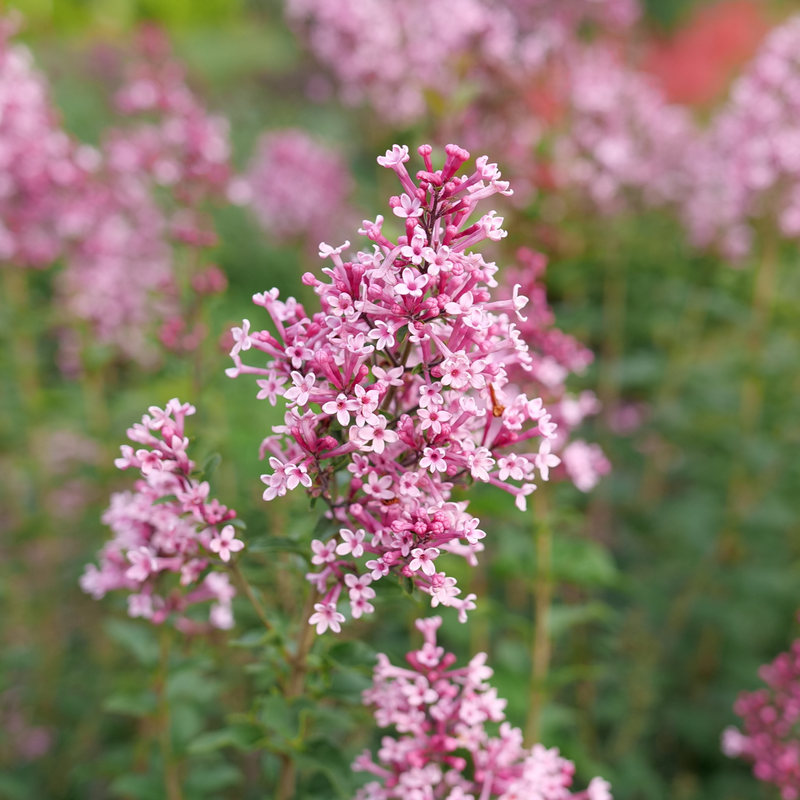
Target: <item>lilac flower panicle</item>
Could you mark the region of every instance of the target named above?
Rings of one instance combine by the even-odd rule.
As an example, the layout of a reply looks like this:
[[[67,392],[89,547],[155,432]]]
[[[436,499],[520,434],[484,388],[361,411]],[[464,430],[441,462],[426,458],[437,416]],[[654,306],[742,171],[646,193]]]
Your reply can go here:
[[[555,327],[555,316],[548,302],[546,287],[543,281],[548,259],[542,254],[521,247],[516,256],[522,268],[505,271],[505,296],[514,296],[508,285],[514,285],[531,300],[525,319],[518,324],[520,335],[532,348],[530,362],[513,367],[508,371],[511,381],[543,399],[542,407],[532,412],[539,415],[540,424],[555,424],[554,436],[542,440],[533,461],[545,480],[552,474],[556,479],[567,478],[581,491],[587,492],[594,488],[602,476],[610,472],[611,466],[599,446],[572,437],[586,418],[600,412],[601,404],[593,392],[584,390],[577,397],[567,392],[566,381],[569,376],[582,374],[594,358],[593,353],[572,337]]]
[[[795,15],[771,32],[753,61],[732,88],[727,105],[716,114],[708,131],[698,139],[686,157],[686,171],[691,183],[685,195],[684,218],[695,243],[700,246],[718,245],[727,257],[741,261],[750,253],[754,238],[754,223],[761,218],[775,218],[780,235],[792,239],[800,238],[800,72],[800,15]]]
[[[175,246],[202,248],[216,244],[217,238],[206,206],[225,197],[231,174],[227,119],[209,113],[187,86],[183,67],[171,57],[167,40],[156,28],[147,26],[141,31],[138,53],[117,96],[118,110],[131,122],[105,131],[91,176],[60,210],[59,228],[68,245],[66,249],[66,269],[58,277],[59,300],[71,318],[86,321],[99,341],[113,345],[122,356],[150,367],[159,361],[155,340],[157,331],[163,347],[180,351],[194,350],[206,333],[200,324],[189,330],[183,315]],[[224,287],[224,274],[205,281],[199,272],[189,283],[198,296]],[[79,372],[79,361],[71,351],[69,329],[62,343],[62,367],[66,373]],[[169,198],[159,203],[159,195]]]
[[[342,157],[334,150],[319,143],[304,131],[290,129],[262,134],[245,175],[232,188],[234,200],[251,207],[261,227],[279,242],[301,236],[312,242],[328,236],[353,213],[349,208],[348,199],[353,190],[353,181]]]
[[[467,82],[479,92],[491,98],[496,90],[498,71],[517,76],[521,70],[533,75],[545,65],[549,56],[578,40],[578,31],[585,21],[613,30],[625,29],[636,21],[641,11],[637,0],[439,0],[434,4],[413,0],[287,0],[286,18],[308,43],[317,60],[332,71],[341,87],[344,101],[354,104],[366,99],[380,114],[396,123],[407,123],[421,117],[427,110],[426,94],[433,92],[450,97]],[[436,30],[436,47],[420,45],[420,34],[424,30]]]
[[[733,758],[741,758],[753,765],[753,773],[758,780],[778,786],[782,800],[797,800],[800,796],[800,741],[797,737],[797,725],[800,720],[800,641],[795,641],[789,652],[780,654],[772,663],[761,667],[758,674],[767,686],[754,692],[741,692],[733,708],[743,720],[743,732],[732,726],[723,731],[722,752]]]
[[[571,793],[575,766],[557,751],[537,744],[528,750],[522,747],[522,732],[505,721],[505,702],[487,682],[493,672],[486,664],[486,654],[478,654],[464,667],[456,667],[456,657],[438,645],[436,632],[442,622],[440,617],[417,620],[416,625],[425,638],[422,648],[405,656],[409,667],[395,667],[384,654],[379,655],[372,686],[363,693],[364,703],[375,706],[375,719],[380,728],[394,727],[399,736],[384,736],[375,761],[368,749],[354,761],[353,769],[370,773],[378,779],[368,783],[357,793],[357,800],[506,800],[612,800],[609,783],[595,777],[584,792]],[[486,729],[486,723],[500,723],[498,734],[492,737]]]
[[[219,569],[244,547],[232,523],[237,514],[209,496],[209,484],[191,477],[196,465],[187,455],[189,441],[184,432],[185,417],[195,414],[195,407],[173,398],[163,409],[151,407],[140,423],[128,430],[128,438],[135,444],[121,446],[122,456],[114,461],[119,470],[136,469],[142,472],[132,491],[115,493],[103,519],[115,535],[100,552],[100,567],[88,564],[80,582],[83,590],[98,600],[111,590],[127,589],[129,616],[147,618],[158,625],[174,614],[176,627],[187,632],[203,630],[203,626],[184,614],[191,605],[212,601],[208,620],[213,628],[227,629],[233,626],[231,602],[236,593],[226,572]]]
[[[658,88],[644,75],[625,66],[609,48],[596,45],[571,50],[566,59],[565,88],[568,127],[555,140],[555,175],[560,186],[575,188],[603,213],[617,212],[636,202],[651,206],[680,203],[687,189],[684,168],[686,153],[696,138],[696,128],[687,109],[668,103]]]
[[[408,579],[431,598],[431,604],[455,607],[463,621],[474,604],[474,595],[465,596],[438,562],[443,555],[459,555],[474,565],[486,533],[467,511],[468,503],[450,498],[455,485],[473,481],[488,483],[510,494],[519,509],[558,460],[542,443],[556,438],[558,426],[539,398],[525,396],[509,379],[510,370],[533,371],[537,360],[519,330],[527,300],[516,288],[506,299],[494,299],[496,265],[471,249],[482,240],[499,241],[506,235],[497,213],[475,214],[477,205],[494,194],[511,194],[496,165],[481,156],[470,173],[459,175],[470,154],[456,145],[447,145],[444,166],[435,170],[430,146],[419,147],[423,167],[413,179],[407,170],[408,147],[396,145],[377,161],[395,172],[402,192],[389,200],[389,210],[402,226],[402,236],[388,239],[384,217],[365,221],[360,232],[372,246],[348,257],[349,241],[337,248],[321,243],[320,256],[330,261],[322,281],[308,272],[302,280],[319,295],[321,310],[310,316],[294,298],[281,300],[276,289],[254,295],[254,303],[268,312],[275,332],[254,329],[248,320],[234,330],[230,376],[255,375],[260,397],[286,406],[285,420],[261,445],[272,471],[262,476],[268,501],[301,487],[328,505],[327,516],[336,532],[328,542],[314,542],[314,570],[308,577],[322,595],[314,625],[335,630],[340,621],[333,613],[343,590],[348,594],[353,617],[372,612],[370,584],[390,575]],[[255,354],[267,358],[266,368],[244,363]]]
[[[51,99],[47,79],[35,69],[31,54],[25,46],[12,41],[20,20],[15,14],[8,14],[0,20],[0,260],[24,267],[47,267],[60,256],[64,243],[64,234],[59,224],[63,206],[84,181],[96,155],[91,147],[77,147],[63,129]]]

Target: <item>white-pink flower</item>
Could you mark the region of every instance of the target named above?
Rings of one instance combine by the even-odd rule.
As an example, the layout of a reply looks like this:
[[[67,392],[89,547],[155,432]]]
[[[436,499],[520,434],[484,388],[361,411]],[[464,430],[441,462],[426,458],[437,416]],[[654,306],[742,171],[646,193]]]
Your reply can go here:
[[[217,553],[224,562],[228,562],[231,557],[231,553],[238,552],[244,548],[244,542],[235,538],[235,528],[231,525],[226,525],[222,529],[209,543],[209,549],[213,552]]]
[[[319,636],[329,628],[334,632],[338,634],[341,630],[341,622],[345,621],[345,616],[337,611],[335,603],[329,603],[325,604],[319,603],[314,605],[315,613],[309,617],[309,624],[316,625],[316,631]]]

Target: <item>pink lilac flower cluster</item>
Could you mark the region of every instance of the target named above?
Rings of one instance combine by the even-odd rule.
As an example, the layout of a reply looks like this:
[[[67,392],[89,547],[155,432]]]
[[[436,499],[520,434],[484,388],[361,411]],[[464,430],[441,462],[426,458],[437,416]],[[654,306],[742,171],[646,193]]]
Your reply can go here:
[[[685,187],[683,169],[686,150],[695,137],[695,129],[687,109],[668,103],[659,89],[645,76],[624,65],[612,49],[600,46],[574,48],[568,56],[561,95],[566,99],[565,130],[556,136],[554,147],[554,169],[557,182],[563,187],[575,188],[603,212],[616,212],[633,202],[661,205],[682,200]]]
[[[549,446],[558,429],[539,397],[529,398],[508,381],[509,369],[534,369],[535,359],[517,326],[527,299],[514,290],[507,299],[491,299],[498,267],[470,249],[483,240],[500,241],[506,234],[495,211],[473,218],[478,203],[497,193],[511,193],[496,166],[481,156],[470,175],[458,176],[470,153],[448,144],[443,169],[434,169],[428,144],[418,148],[424,165],[413,180],[407,170],[408,148],[396,145],[377,161],[396,173],[403,192],[388,203],[404,234],[388,239],[384,217],[364,222],[360,232],[374,247],[343,258],[349,242],[337,248],[320,245],[320,256],[332,260],[324,282],[309,272],[302,279],[320,298],[321,310],[309,317],[294,297],[281,302],[276,289],[254,296],[255,304],[267,309],[275,331],[252,331],[248,320],[235,330],[230,376],[257,375],[260,398],[287,403],[286,422],[261,444],[274,472],[261,477],[267,486],[263,497],[269,501],[301,486],[328,505],[327,516],[339,531],[327,542],[315,540],[313,562],[320,570],[308,576],[323,596],[317,610],[318,630],[337,629],[343,618],[336,605],[342,590],[347,589],[354,618],[372,611],[373,582],[391,574],[407,578],[431,597],[432,605],[456,606],[463,621],[474,597],[459,598],[460,590],[436,561],[443,554],[461,555],[474,564],[485,534],[467,510],[468,502],[451,500],[453,486],[471,481],[489,483],[511,494],[522,511],[537,474],[546,481],[553,459]],[[242,355],[252,349],[269,358],[266,368],[243,364]],[[523,452],[526,443],[536,440],[535,452]]]
[[[87,323],[95,341],[110,345],[124,358],[150,365],[157,361],[158,354],[148,336],[155,322],[174,306],[168,292],[174,281],[171,249],[166,241],[164,215],[140,175],[120,175],[104,163],[62,213],[62,226],[69,231],[71,240],[65,258],[65,269],[57,277],[58,305],[64,312],[64,326],[61,343],[60,364],[66,374],[80,374],[82,343],[75,329],[76,320]]]
[[[237,514],[209,496],[209,483],[194,478],[195,464],[187,455],[189,441],[184,432],[185,417],[195,413],[195,407],[173,398],[163,410],[153,406],[140,422],[128,430],[128,438],[138,447],[123,445],[115,465],[120,469],[138,468],[142,476],[131,491],[115,493],[102,521],[113,529],[114,536],[100,552],[100,568],[88,564],[80,582],[83,590],[99,600],[109,591],[121,589],[128,591],[128,612],[131,617],[143,617],[158,625],[174,614],[176,627],[186,632],[201,631],[205,627],[184,614],[191,605],[212,601],[208,622],[215,628],[228,629],[233,626],[231,602],[236,593],[227,573],[218,569],[245,545],[235,537],[233,521]]]
[[[159,186],[168,188],[177,209],[171,221],[171,233],[179,240],[198,246],[215,245],[216,237],[206,220],[199,218],[198,209],[207,199],[224,197],[231,175],[230,161],[229,122],[225,117],[209,113],[188,86],[183,66],[172,57],[168,40],[156,26],[145,26],[140,33],[139,57],[132,66],[126,82],[117,95],[117,105],[120,111],[129,116],[147,115],[152,119],[130,129],[115,131],[106,146],[112,165],[121,172],[146,173]]]
[[[366,99],[377,111],[394,122],[407,123],[424,115],[427,109],[426,95],[432,91],[449,97],[467,80],[487,95],[494,94],[497,70],[515,72],[541,68],[550,54],[575,38],[580,24],[588,20],[620,28],[632,23],[640,15],[637,0],[440,0],[434,4],[416,0],[287,0],[286,13],[290,21],[307,41],[316,58],[336,75],[346,101],[354,104]],[[421,31],[436,31],[436,46],[421,45]]]
[[[348,221],[348,199],[353,190],[353,182],[346,163],[336,151],[319,143],[304,131],[291,129],[262,134],[245,175],[233,187],[233,199],[243,204],[249,204],[262,228],[279,242],[299,237],[316,242],[329,236],[331,232]]]
[[[580,491],[587,492],[594,488],[602,476],[610,473],[611,465],[598,445],[588,443],[580,439],[570,440],[571,435],[587,417],[599,413],[601,406],[593,391],[582,391],[578,397],[567,392],[565,382],[570,374],[580,375],[593,360],[593,353],[572,337],[555,327],[555,316],[547,300],[547,291],[543,280],[548,260],[544,254],[521,248],[516,254],[521,268],[505,271],[505,285],[520,283],[522,293],[531,300],[526,320],[520,321],[518,327],[523,338],[532,348],[532,361],[523,368],[518,367],[510,369],[508,377],[527,391],[543,398],[547,407],[558,427],[554,438],[542,453],[540,469],[553,468],[555,478],[568,477]]]
[[[695,243],[700,246],[717,244],[728,258],[741,260],[751,251],[754,235],[754,223],[761,219],[776,219],[780,234],[787,238],[800,239],[800,15],[796,15],[772,32],[749,67],[733,86],[729,102],[715,117],[709,129],[687,155],[687,173],[692,181],[685,198],[685,219]]]
[[[52,263],[61,253],[63,232],[59,229],[60,214],[67,197],[81,185],[96,156],[90,147],[77,148],[60,126],[58,116],[52,104],[46,79],[34,69],[31,55],[26,47],[11,40],[17,26],[13,15],[0,19],[0,260],[27,267],[44,267]]]
[[[385,655],[379,654],[372,687],[363,692],[364,703],[376,706],[375,719],[382,729],[393,725],[401,737],[383,736],[376,763],[367,749],[353,764],[355,771],[366,771],[378,777],[358,791],[357,800],[523,800],[611,800],[610,785],[601,778],[594,778],[584,792],[571,793],[575,765],[559,755],[559,751],[536,744],[529,750],[523,748],[521,731],[504,721],[507,701],[497,697],[497,691],[486,682],[492,675],[484,653],[475,656],[466,667],[455,667],[456,657],[437,644],[437,632],[442,620],[438,616],[415,622],[425,639],[422,648],[407,655],[408,668],[393,666]],[[490,736],[485,724],[501,723],[497,736]]]
[[[753,773],[759,780],[776,785],[780,790],[782,800],[798,800],[800,796],[800,740],[797,736],[797,727],[800,720],[800,641],[795,641],[789,653],[781,653],[772,663],[761,667],[758,674],[768,686],[755,692],[742,692],[733,708],[743,720],[744,734],[732,726],[723,731],[722,748],[725,754],[733,758],[740,757],[753,764]]]
[[[60,286],[63,305],[71,316],[88,322],[97,340],[114,345],[123,356],[151,366],[160,356],[151,335],[160,322],[160,342],[171,350],[194,350],[206,333],[199,323],[188,329],[188,307],[196,306],[202,296],[224,290],[227,281],[217,267],[188,276],[177,275],[174,243],[198,249],[216,244],[216,233],[204,206],[213,198],[223,198],[230,178],[228,127],[226,119],[209,114],[186,85],[183,67],[171,58],[167,41],[156,28],[145,27],[140,38],[139,54],[117,99],[119,108],[125,115],[149,115],[150,120],[106,131],[93,177],[62,212],[62,226],[72,240]],[[75,333],[67,328],[62,345],[62,366],[68,374],[80,370],[80,345],[74,342]]]

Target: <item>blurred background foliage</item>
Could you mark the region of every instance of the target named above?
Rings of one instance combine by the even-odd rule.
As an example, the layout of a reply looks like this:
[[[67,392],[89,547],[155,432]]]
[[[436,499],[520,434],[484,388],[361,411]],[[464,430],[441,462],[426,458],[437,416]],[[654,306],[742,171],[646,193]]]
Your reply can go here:
[[[592,347],[600,358],[574,389],[595,388],[607,409],[587,436],[601,442],[615,469],[588,498],[567,485],[556,485],[554,657],[542,738],[576,761],[582,779],[599,773],[611,781],[617,800],[738,800],[778,796],[755,782],[746,766],[723,757],[718,744],[738,691],[757,686],[756,668],[785,648],[794,633],[800,571],[800,271],[795,247],[780,249],[764,315],[754,314],[755,285],[764,266],[749,262],[739,270],[690,248],[676,222],[656,212],[596,222],[574,209],[553,224],[543,201],[507,224],[513,241],[549,251],[548,283],[560,326]],[[426,606],[402,595],[381,597],[375,623],[361,622],[315,645],[317,675],[328,701],[285,699],[269,692],[276,660],[249,607],[237,600],[235,640],[172,641],[146,622],[127,619],[121,597],[97,603],[79,592],[77,577],[107,536],[99,518],[109,493],[130,483],[110,466],[125,429],[148,407],[177,395],[199,406],[193,427],[201,451],[223,455],[212,489],[248,522],[248,539],[261,564],[282,563],[284,575],[302,575],[314,520],[300,496],[267,506],[260,499],[258,443],[280,416],[253,397],[249,384],[224,378],[225,348],[213,345],[227,327],[250,313],[249,295],[274,285],[301,298],[309,292],[298,279],[317,259],[302,243],[280,246],[268,242],[245,212],[230,206],[216,215],[221,243],[215,255],[231,284],[212,309],[210,368],[200,395],[191,396],[190,365],[175,357],[154,375],[129,366],[111,372],[99,407],[97,387],[64,381],[54,367],[50,272],[32,274],[27,309],[6,294],[0,322],[0,473],[0,797],[10,800],[159,800],[164,796],[157,733],[168,700],[172,747],[184,773],[186,800],[269,798],[280,754],[304,727],[306,745],[299,798],[350,797],[355,789],[348,762],[373,736],[370,714],[358,706],[377,650],[398,661],[409,647],[412,621]],[[373,159],[395,140],[418,143],[425,131],[388,132],[364,109],[344,109],[333,100],[313,104],[302,93],[312,65],[283,23],[278,0],[17,0],[28,21],[23,36],[51,81],[68,130],[91,143],[109,120],[108,99],[119,78],[119,60],[137,23],[150,19],[165,25],[207,105],[231,118],[236,162],[242,167],[260,131],[294,125],[319,134],[344,152],[358,181],[357,204],[373,210],[384,195]],[[487,598],[465,627],[446,620],[443,640],[461,656],[486,649],[512,723],[524,726],[529,689],[533,575],[532,520],[489,491],[474,491],[475,512],[491,530],[484,562],[473,574],[451,572]],[[298,582],[256,568],[277,625],[292,625]],[[647,0],[649,21],[657,35],[679,28],[698,3],[691,0]],[[42,390],[33,401],[10,355],[18,338],[37,341]],[[82,459],[53,460],[58,436],[81,437]],[[642,424],[621,431],[612,414],[622,403],[638,409]],[[744,385],[755,399],[745,414],[739,408]],[[251,688],[260,690],[259,708],[246,705]]]

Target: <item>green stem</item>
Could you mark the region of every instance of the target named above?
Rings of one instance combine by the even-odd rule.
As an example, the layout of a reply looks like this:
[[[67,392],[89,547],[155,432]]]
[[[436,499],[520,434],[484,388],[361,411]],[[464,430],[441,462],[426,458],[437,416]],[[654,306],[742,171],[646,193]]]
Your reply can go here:
[[[318,593],[316,588],[312,587],[307,597],[301,616],[299,633],[296,652],[291,659],[291,670],[286,686],[285,695],[287,699],[301,696],[305,689],[305,680],[307,672],[307,657],[313,643],[315,635],[314,629],[308,622],[318,600]],[[281,754],[281,768],[276,795],[276,800],[291,800],[296,794],[296,771],[294,762],[289,754]]]
[[[776,289],[779,251],[777,237],[774,233],[766,236],[755,279],[751,312],[751,322],[747,337],[747,373],[741,385],[738,426],[741,438],[751,437],[757,432],[763,410],[764,386],[758,368]],[[725,561],[740,558],[742,549],[738,527],[754,500],[754,482],[748,472],[743,454],[744,448],[739,446],[731,471],[728,486],[726,509],[726,520],[719,540],[719,555]]]
[[[171,641],[171,631],[166,624],[162,627],[160,639],[160,659],[156,690],[158,698],[158,715],[159,743],[163,765],[164,783],[167,800],[182,800],[183,796],[178,766],[175,761],[172,746],[170,710],[167,694],[167,686],[169,671],[169,661]]]
[[[245,595],[248,599],[253,607],[259,619],[268,632],[274,632],[274,627],[268,618],[260,602],[256,596],[251,586],[243,574],[239,566],[238,562],[234,560],[229,565],[229,569],[236,579]]]
[[[8,331],[12,350],[14,369],[21,394],[20,398],[23,409],[35,412],[41,407],[41,384],[39,375],[36,342],[30,331],[31,318],[30,297],[27,274],[22,268],[6,265],[1,270],[3,277],[3,292],[5,297]]]
[[[540,741],[542,712],[546,701],[548,676],[551,657],[551,643],[549,621],[554,587],[552,572],[552,533],[546,488],[541,484],[535,496],[534,507],[535,518],[534,527],[534,539],[536,554],[536,568],[534,590],[535,616],[535,625],[531,656],[532,666],[530,690],[530,706],[526,729],[526,742],[528,747]]]

